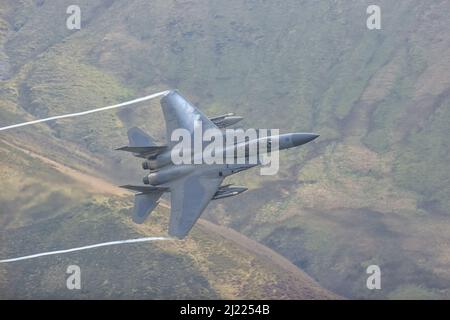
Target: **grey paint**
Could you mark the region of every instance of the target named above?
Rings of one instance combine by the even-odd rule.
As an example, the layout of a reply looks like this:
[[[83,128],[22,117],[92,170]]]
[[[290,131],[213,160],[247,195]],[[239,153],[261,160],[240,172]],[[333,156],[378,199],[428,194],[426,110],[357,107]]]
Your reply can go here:
[[[192,228],[210,201],[236,195],[244,192],[247,188],[227,185],[221,186],[225,177],[256,166],[255,164],[224,164],[173,165],[170,160],[170,152],[175,143],[170,141],[172,131],[178,128],[184,128],[193,133],[193,126],[194,120],[201,120],[204,130],[211,128],[225,127],[235,123],[243,118],[229,114],[210,119],[184,98],[177,91],[171,90],[160,100],[166,124],[166,132],[167,146],[153,146],[151,138],[141,130],[137,128],[130,129],[128,133],[130,146],[117,149],[134,153],[138,157],[148,158],[143,165],[144,169],[151,169],[150,173],[143,179],[145,185],[138,186],[126,185],[121,187],[138,192],[135,197],[135,203],[133,215],[133,221],[142,224],[156,206],[161,195],[165,192],[171,192],[171,213],[169,227],[169,235],[180,238],[184,238]],[[304,144],[317,138],[318,134],[308,133],[291,133],[279,135],[279,150],[286,149]]]

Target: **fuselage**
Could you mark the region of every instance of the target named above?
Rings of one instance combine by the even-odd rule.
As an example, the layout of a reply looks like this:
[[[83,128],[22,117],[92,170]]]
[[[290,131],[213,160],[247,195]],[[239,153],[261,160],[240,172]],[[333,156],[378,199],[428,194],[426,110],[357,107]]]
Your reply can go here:
[[[195,153],[191,153],[191,162],[183,164],[179,164],[175,165],[171,160],[171,149],[165,152],[154,159],[150,159],[153,171],[142,179],[145,184],[156,186],[163,186],[171,182],[182,178],[195,170],[200,170],[204,171],[206,176],[215,177],[226,177],[244,170],[246,170],[261,164],[261,156],[280,150],[292,148],[306,143],[315,139],[319,135],[308,133],[291,133],[260,138],[242,142],[221,148],[217,150],[222,156],[221,163],[212,163],[203,152]],[[253,160],[249,158],[251,154],[257,157]],[[254,154],[249,151],[253,148],[257,152]]]
[[[135,223],[143,223],[158,204],[158,200],[165,192],[170,192],[170,212],[168,235],[182,239],[187,235],[208,205],[210,201],[235,196],[247,190],[246,186],[223,185],[223,178],[259,165],[260,175],[275,175],[279,169],[279,151],[299,146],[315,139],[318,135],[310,133],[293,133],[279,135],[279,129],[226,129],[243,118],[230,114],[209,118],[175,90],[169,90],[160,101],[166,126],[166,145],[154,145],[153,139],[139,128],[132,128],[127,131],[129,145],[117,149],[133,153],[134,156],[145,159],[142,165],[144,170],[150,170],[143,180],[145,185],[126,185],[122,187],[136,192],[132,218]]]

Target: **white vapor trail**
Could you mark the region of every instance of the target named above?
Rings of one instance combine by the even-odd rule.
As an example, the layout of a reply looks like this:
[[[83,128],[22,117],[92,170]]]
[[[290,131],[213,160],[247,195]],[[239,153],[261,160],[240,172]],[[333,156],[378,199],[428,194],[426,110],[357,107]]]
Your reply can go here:
[[[118,108],[141,102],[155,98],[169,93],[169,91],[167,90],[146,96],[114,105],[89,110],[80,112],[45,118],[17,124],[3,127],[0,127],[0,131],[7,130],[24,126],[65,118],[81,116],[97,112]],[[143,238],[131,239],[108,242],[62,250],[53,251],[41,253],[9,259],[0,260],[0,263],[5,263],[36,258],[44,256],[60,254],[91,249],[99,247],[123,244],[153,241],[170,240],[172,238],[158,237],[147,237]]]
[[[167,90],[153,94],[118,104],[90,110],[74,113],[57,116],[53,116],[48,118],[40,119],[22,123],[17,124],[3,127],[0,127],[0,131],[2,131],[29,125],[60,119],[85,115],[93,113],[107,110],[126,106],[140,102],[152,99],[166,94],[170,91]]]
[[[86,250],[99,247],[115,245],[122,244],[136,243],[141,242],[155,241],[170,240],[174,239],[163,237],[144,237],[146,238],[141,238],[124,240],[114,241],[85,246],[62,250],[53,251],[41,253],[25,256],[15,258],[0,260],[0,263],[4,263],[31,259],[40,257],[44,256],[60,254],[73,252],[78,251]]]

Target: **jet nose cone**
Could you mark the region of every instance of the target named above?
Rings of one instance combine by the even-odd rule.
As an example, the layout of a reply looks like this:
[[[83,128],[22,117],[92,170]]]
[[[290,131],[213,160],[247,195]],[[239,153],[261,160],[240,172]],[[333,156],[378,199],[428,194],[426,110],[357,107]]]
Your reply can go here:
[[[311,133],[294,133],[292,136],[292,143],[296,146],[302,145],[307,143],[319,137],[319,134]]]

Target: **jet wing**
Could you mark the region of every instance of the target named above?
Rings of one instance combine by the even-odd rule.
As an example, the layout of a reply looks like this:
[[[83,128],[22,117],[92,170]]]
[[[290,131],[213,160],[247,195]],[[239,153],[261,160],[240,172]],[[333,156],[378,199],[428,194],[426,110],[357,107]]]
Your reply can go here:
[[[169,235],[183,238],[187,235],[215,194],[223,180],[223,177],[212,177],[198,173],[193,173],[180,180],[174,182],[170,185],[171,193],[171,213],[169,227]]]
[[[176,90],[172,90],[161,99],[161,103],[162,109],[166,123],[166,136],[168,146],[174,146],[178,141],[171,141],[172,132],[176,129],[182,128],[188,130],[191,134],[192,140],[193,138],[194,126],[197,120],[201,122],[203,131],[214,128],[219,129],[212,121],[193,105],[180,95]]]

